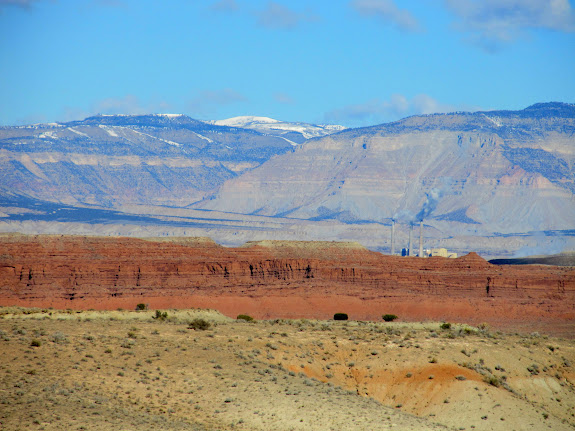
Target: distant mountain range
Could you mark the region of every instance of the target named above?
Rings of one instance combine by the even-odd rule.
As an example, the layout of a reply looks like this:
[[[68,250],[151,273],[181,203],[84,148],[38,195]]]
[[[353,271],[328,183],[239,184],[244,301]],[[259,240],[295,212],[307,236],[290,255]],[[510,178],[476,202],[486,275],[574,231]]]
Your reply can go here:
[[[308,219],[338,219],[345,222],[373,221],[387,223],[394,219],[407,222],[423,220],[442,229],[457,227],[457,231],[481,230],[486,233],[575,228],[575,106],[561,103],[536,104],[522,111],[502,111],[444,114],[411,117],[390,124],[349,130],[308,142],[291,153],[278,156],[259,167],[225,183],[213,198],[200,204],[205,209],[271,216],[285,216]]]
[[[100,233],[121,232],[140,235],[144,225],[148,234],[182,234],[177,226],[232,244],[251,239],[306,239],[357,240],[374,249],[389,250],[389,229],[393,219],[401,226],[423,221],[429,242],[459,251],[479,250],[490,256],[505,255],[541,245],[556,252],[575,247],[575,105],[555,102],[536,104],[520,111],[466,112],[415,116],[391,123],[357,129],[284,122],[264,117],[238,117],[204,123],[182,115],[96,116],[73,122],[0,128],[0,211],[4,216],[0,231],[69,231],[72,222],[82,232],[99,222]],[[103,229],[102,224],[126,227],[116,230]]]
[[[304,134],[324,135],[330,132],[329,128],[300,123],[285,131],[292,123],[278,122],[283,128],[258,131],[258,127],[242,128],[199,121],[183,115],[165,114],[148,115],[98,115],[79,121],[0,128],[0,196],[16,196],[75,205],[92,205],[113,208],[120,203],[185,206],[202,199],[209,193],[215,192],[224,181],[256,167],[275,155],[291,151],[296,143],[305,141]]]

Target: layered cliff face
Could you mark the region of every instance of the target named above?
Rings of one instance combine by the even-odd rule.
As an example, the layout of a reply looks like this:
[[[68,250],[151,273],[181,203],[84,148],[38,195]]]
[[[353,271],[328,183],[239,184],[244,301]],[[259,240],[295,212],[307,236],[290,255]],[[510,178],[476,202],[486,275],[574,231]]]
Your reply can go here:
[[[208,124],[182,115],[143,115],[139,116],[98,116],[79,121],[19,127],[0,127],[0,199],[8,201],[16,196],[71,205],[94,205],[111,208],[133,204],[185,206],[214,192],[223,182],[259,165],[274,155],[293,149],[293,144],[281,137],[263,134],[256,131]]]
[[[207,240],[155,241],[121,238],[0,235],[0,305],[20,305],[63,308],[132,308],[140,302],[163,308],[200,307],[216,308],[233,317],[247,310],[258,317],[300,317],[331,318],[334,312],[349,311],[363,319],[380,319],[383,310],[394,311],[406,319],[457,319],[469,322],[532,322],[535,316],[547,325],[558,325],[557,330],[564,331],[567,326],[573,334],[575,295],[575,273],[572,267],[492,265],[474,253],[456,259],[436,258],[421,259],[386,256],[368,250],[354,243],[265,241],[236,248],[225,248]]]
[[[203,208],[274,216],[278,215],[309,219],[338,219],[347,223],[365,220],[384,222],[391,220],[418,221],[424,217],[425,222],[441,230],[451,229],[455,232],[519,232],[572,229],[575,206],[573,195],[575,188],[575,106],[562,104],[541,104],[516,112],[499,111],[469,114],[453,114],[413,117],[391,124],[347,131],[307,142],[293,153],[274,158],[257,169],[225,183],[215,197],[200,204]]]

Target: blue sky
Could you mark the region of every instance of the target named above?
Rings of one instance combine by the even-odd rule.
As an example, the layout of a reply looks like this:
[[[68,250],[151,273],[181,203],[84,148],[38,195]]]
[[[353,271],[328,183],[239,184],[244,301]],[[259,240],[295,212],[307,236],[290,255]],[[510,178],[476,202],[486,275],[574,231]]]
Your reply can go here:
[[[96,113],[183,113],[198,119],[220,119],[241,115],[267,116],[283,120],[341,124],[354,127],[392,121],[414,114],[463,110],[520,109],[537,102],[552,101],[575,102],[575,5],[568,0],[338,0],[327,1],[277,0],[0,0],[0,125],[11,125],[80,119]]]

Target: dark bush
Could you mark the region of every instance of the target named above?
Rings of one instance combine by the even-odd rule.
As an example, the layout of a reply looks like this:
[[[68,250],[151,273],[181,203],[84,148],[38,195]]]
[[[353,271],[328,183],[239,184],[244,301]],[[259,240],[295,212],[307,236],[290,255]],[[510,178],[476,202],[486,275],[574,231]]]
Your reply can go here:
[[[155,315],[156,316],[153,316],[154,319],[162,321],[166,320],[168,317],[168,316],[167,312],[163,312],[160,310],[156,310]]]
[[[344,320],[348,320],[348,315],[345,313],[335,313],[333,318],[334,320],[338,320],[342,321]]]
[[[37,339],[33,339],[35,340],[32,340],[30,345],[33,347],[40,347],[41,345],[41,341]]]
[[[200,330],[206,330],[210,328],[211,324],[207,321],[203,319],[199,318],[198,318],[189,322],[188,327],[189,329]]]
[[[501,386],[501,379],[496,376],[491,375],[489,376],[485,376],[483,380],[488,384],[494,386],[494,387],[498,387]]]
[[[390,322],[397,319],[398,317],[397,315],[391,314],[386,314],[382,316],[383,320],[387,322]]]
[[[136,310],[139,311],[143,311],[148,309],[148,305],[144,303],[140,303],[136,305]]]
[[[244,320],[248,322],[252,322],[254,321],[253,317],[243,314],[241,314],[237,316],[237,320]]]
[[[441,329],[446,330],[451,329],[451,323],[445,322],[440,325],[440,327]]]

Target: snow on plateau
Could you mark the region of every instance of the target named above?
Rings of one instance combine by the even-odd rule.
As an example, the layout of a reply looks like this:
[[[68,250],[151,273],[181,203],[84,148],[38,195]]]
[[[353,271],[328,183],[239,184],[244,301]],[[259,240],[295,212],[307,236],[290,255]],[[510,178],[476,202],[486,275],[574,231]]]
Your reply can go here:
[[[206,123],[223,126],[245,128],[255,130],[264,133],[276,132],[283,133],[293,132],[302,134],[307,139],[324,136],[344,130],[345,127],[338,125],[316,125],[305,123],[300,123],[286,122],[267,117],[249,116],[239,116],[221,120],[209,121]]]

